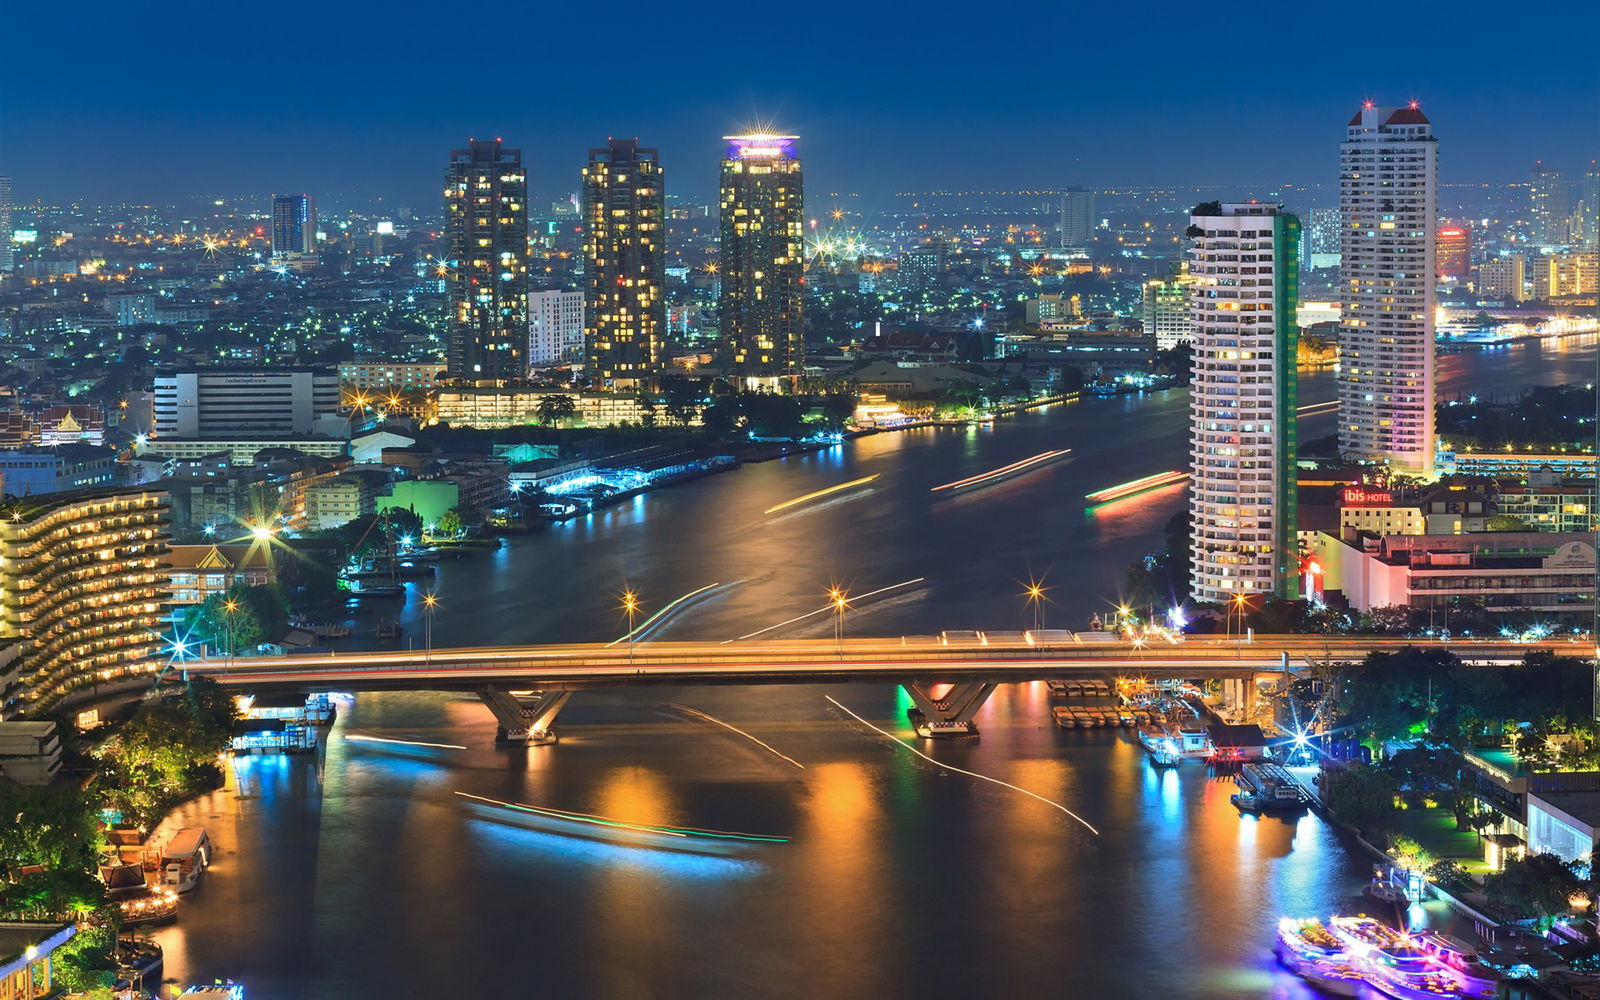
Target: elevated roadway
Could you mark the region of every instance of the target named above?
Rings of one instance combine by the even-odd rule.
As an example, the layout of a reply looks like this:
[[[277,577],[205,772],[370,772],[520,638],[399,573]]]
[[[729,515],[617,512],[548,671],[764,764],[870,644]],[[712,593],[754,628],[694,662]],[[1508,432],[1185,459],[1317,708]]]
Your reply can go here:
[[[929,721],[930,735],[969,733],[972,716],[998,683],[1084,676],[1139,676],[1154,679],[1247,679],[1305,669],[1311,662],[1358,660],[1373,652],[1423,645],[1446,649],[1474,663],[1514,663],[1536,649],[1573,657],[1593,654],[1588,641],[1562,640],[1526,644],[1494,639],[1453,640],[1447,643],[1385,638],[1258,635],[1249,640],[1199,635],[1157,644],[1061,642],[1050,646],[1032,646],[1020,636],[990,635],[987,640],[943,641],[932,637],[676,642],[510,646],[310,654],[263,658],[191,660],[183,665],[190,675],[210,676],[225,686],[249,690],[428,690],[477,692],[511,738],[547,743],[554,718],[573,690],[617,684],[792,684],[816,682],[863,681],[903,684]],[[936,696],[938,685],[953,686]]]

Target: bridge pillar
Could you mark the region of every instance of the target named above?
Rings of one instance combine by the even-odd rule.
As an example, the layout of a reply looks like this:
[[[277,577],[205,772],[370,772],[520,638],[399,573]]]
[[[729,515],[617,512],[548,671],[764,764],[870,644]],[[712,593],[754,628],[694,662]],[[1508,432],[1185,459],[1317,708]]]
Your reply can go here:
[[[496,745],[546,745],[556,743],[558,738],[553,725],[556,716],[573,694],[570,690],[516,692],[496,687],[486,687],[477,693],[498,722],[496,740]]]
[[[908,717],[919,735],[928,738],[959,738],[979,735],[973,717],[994,691],[996,684],[981,682],[967,682],[953,685],[939,697],[932,696],[932,683],[905,683],[903,687],[911,697],[916,707],[908,712]]]

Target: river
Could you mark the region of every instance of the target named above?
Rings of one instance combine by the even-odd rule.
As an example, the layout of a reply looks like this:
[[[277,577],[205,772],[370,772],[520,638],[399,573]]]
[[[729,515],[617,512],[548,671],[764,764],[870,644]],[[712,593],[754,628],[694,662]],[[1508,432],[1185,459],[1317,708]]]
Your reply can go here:
[[[1242,818],[1227,800],[1231,786],[1195,764],[1159,773],[1120,735],[1056,730],[1042,684],[1004,685],[980,714],[982,738],[924,748],[938,761],[1027,788],[1049,802],[933,764],[849,717],[828,697],[906,740],[903,696],[890,685],[634,688],[578,693],[561,717],[562,743],[529,751],[495,750],[490,714],[471,696],[364,693],[343,710],[322,758],[239,758],[226,790],[186,806],[174,821],[207,825],[220,851],[207,883],[183,900],[181,923],[154,934],[167,950],[167,975],[187,981],[228,975],[248,983],[250,1000],[453,996],[911,998],[936,993],[985,997],[1303,997],[1310,991],[1274,965],[1267,947],[1279,914],[1326,915],[1359,891],[1368,863],[1318,818]],[[1022,629],[1033,624],[1022,584],[1046,581],[1045,626],[1072,627],[1116,601],[1128,563],[1159,546],[1162,527],[1183,501],[1182,486],[1091,510],[1084,493],[1186,464],[1186,392],[1057,405],[983,428],[896,432],[675,487],[440,568],[435,645],[613,639],[625,630],[616,594],[633,587],[647,616],[697,588],[724,585],[663,615],[650,638],[736,638],[823,607],[830,584],[858,594],[921,578],[850,608],[843,624],[849,635],[927,634],[946,628]],[[1596,348],[1591,337],[1442,357],[1442,393],[1477,392],[1591,378]],[[623,820],[792,837],[709,856],[585,837],[541,819],[476,807],[457,791]],[[1060,447],[1065,459],[968,494],[938,500],[931,487]],[[876,474],[870,483],[768,515],[767,509],[815,490]],[[834,622],[822,613],[765,634],[827,635]],[[1302,404],[1333,398],[1330,374],[1303,379]],[[441,744],[438,748],[344,741],[352,733]],[[764,741],[789,760],[683,709],[707,713]],[[1331,416],[1303,420],[1303,438],[1332,433]],[[403,620],[409,637],[424,633],[414,599]]]

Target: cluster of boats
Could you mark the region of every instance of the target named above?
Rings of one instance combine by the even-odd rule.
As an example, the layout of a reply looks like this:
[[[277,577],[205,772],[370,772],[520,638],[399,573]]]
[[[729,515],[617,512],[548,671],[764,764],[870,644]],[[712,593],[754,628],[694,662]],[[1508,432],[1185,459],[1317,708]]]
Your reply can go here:
[[[1365,984],[1397,1000],[1472,1000],[1497,996],[1499,974],[1481,963],[1473,949],[1450,936],[1432,931],[1402,932],[1367,916],[1338,916],[1328,920],[1283,918],[1280,922],[1276,950],[1281,963],[1321,990],[1338,996],[1357,996]]]

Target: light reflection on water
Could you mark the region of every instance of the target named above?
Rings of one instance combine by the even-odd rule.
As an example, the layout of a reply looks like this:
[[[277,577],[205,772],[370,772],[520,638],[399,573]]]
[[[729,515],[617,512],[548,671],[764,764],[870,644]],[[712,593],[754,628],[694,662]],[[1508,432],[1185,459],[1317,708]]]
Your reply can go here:
[[[1096,839],[1044,804],[919,760],[829,712],[826,693],[905,739],[907,698],[897,687],[640,688],[579,692],[562,716],[563,743],[519,752],[492,748],[494,721],[470,695],[363,694],[342,714],[324,759],[239,761],[237,789],[187,805],[178,820],[212,829],[220,855],[213,879],[184,899],[181,924],[155,934],[168,947],[168,975],[194,981],[229,975],[249,982],[251,1000],[496,995],[639,997],[918,998],[932,992],[1013,997],[1308,998],[1312,991],[1274,965],[1267,947],[1278,915],[1323,916],[1352,902],[1368,864],[1316,817],[1246,819],[1227,800],[1232,787],[1194,763],[1159,771],[1122,735],[1057,730],[1039,684],[1002,688],[979,716],[981,739],[930,748],[933,757],[1056,798],[1104,831]],[[1048,624],[1072,625],[1115,595],[1128,563],[1153,547],[1184,492],[1179,488],[1088,515],[1081,497],[1091,489],[1185,464],[1187,396],[1175,391],[1144,399],[1088,402],[981,428],[891,433],[677,487],[440,568],[437,644],[614,638],[614,593],[624,578],[641,588],[647,615],[671,598],[717,580],[748,582],[671,620],[664,637],[733,637],[814,608],[828,580],[859,580],[864,588],[927,575],[928,585],[850,613],[850,634],[925,634],[942,628],[1031,626],[1017,580],[1049,572]],[[484,821],[461,807],[455,791],[654,823],[789,834],[794,840],[740,859],[684,855]],[[1073,458],[943,507],[929,502],[928,488],[1055,447],[1073,447]],[[1501,391],[1522,379],[1582,381],[1594,349],[1497,352]],[[878,472],[873,492],[779,519],[759,512],[810,489]],[[663,709],[676,701],[744,728],[807,765],[801,772],[739,738]],[[363,733],[465,745],[468,750],[410,754],[341,742],[344,726]],[[1458,381],[1484,361],[1460,354],[1441,364]],[[1305,403],[1332,396],[1330,377],[1304,380]],[[1331,432],[1332,418],[1307,421],[1307,438]]]

